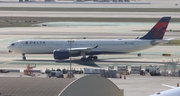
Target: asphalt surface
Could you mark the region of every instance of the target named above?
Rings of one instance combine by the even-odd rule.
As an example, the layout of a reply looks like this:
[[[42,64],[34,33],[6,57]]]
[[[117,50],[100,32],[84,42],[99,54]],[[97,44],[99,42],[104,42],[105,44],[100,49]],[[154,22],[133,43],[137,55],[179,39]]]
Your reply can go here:
[[[31,7],[64,7],[81,8],[180,8],[180,1],[176,0],[157,0],[159,1],[155,0],[131,0],[132,3],[135,3],[135,4],[117,4],[101,3],[103,2],[93,4],[89,3],[90,4],[78,3],[80,2],[76,3],[72,4],[73,3],[65,3],[64,5],[64,2],[61,3],[51,2],[48,3],[47,1],[46,3],[42,1],[40,2],[25,2],[19,3],[18,0],[0,0],[5,2],[1,2],[0,5],[2,7],[28,7],[26,6]],[[138,4],[138,3],[136,4],[136,2],[142,2],[142,4]],[[143,4],[143,2],[145,2],[148,4]]]
[[[13,42],[20,39],[59,39],[76,38],[76,39],[85,37],[90,38],[120,38],[129,39],[135,38],[139,36],[143,36],[146,32],[132,31],[135,30],[149,30],[155,23],[150,24],[146,23],[130,23],[124,23],[124,25],[118,26],[81,26],[80,24],[76,24],[79,26],[68,26],[64,25],[60,27],[34,27],[24,28],[20,27],[14,28],[0,28],[0,54],[0,68],[5,69],[19,69],[22,73],[27,64],[37,64],[35,69],[44,71],[47,68],[51,69],[64,68],[68,69],[70,64],[69,60],[61,60],[63,61],[54,60],[52,54],[48,55],[36,55],[32,54],[32,55],[27,54],[27,61],[23,61],[21,54],[7,54],[7,46]],[[115,65],[115,70],[118,65],[129,65],[129,69],[131,65],[142,65],[143,70],[147,66],[151,65],[155,65],[160,66],[160,69],[163,70],[164,62],[176,61],[180,59],[180,46],[156,46],[156,47],[142,51],[129,54],[115,55],[99,55],[99,60],[90,62],[81,62],[79,59],[82,57],[76,57],[72,58],[72,67],[77,69],[90,68],[103,68],[108,69],[108,65]],[[154,77],[150,76],[128,75],[126,80],[117,78],[109,79],[113,82],[120,88],[125,90],[125,96],[147,96],[152,94],[158,92],[169,89],[169,88],[161,86],[161,84],[168,84],[174,86],[179,82],[179,77],[166,77],[160,76]],[[0,7],[27,7],[58,7],[85,8],[112,8],[116,7],[121,8],[179,8],[180,1],[174,0],[168,0],[164,1],[160,0],[159,1],[155,0],[143,0],[143,2],[150,2],[151,4],[128,4],[123,5],[117,4],[75,4],[45,3],[39,2],[41,3],[0,3]],[[158,17],[160,18],[165,15],[172,15],[172,17],[178,16],[176,17],[179,18],[179,13],[170,12],[166,13],[149,13],[144,12],[140,13],[136,13],[134,16],[147,17]],[[115,18],[119,15],[123,17],[130,16],[134,13],[123,13],[116,12],[111,16],[112,12],[106,13],[97,13],[95,12],[91,14],[91,17],[100,17],[104,15],[106,16],[110,16]],[[81,16],[87,16],[86,12],[78,14],[74,12],[42,12],[43,15],[52,14],[51,16],[55,15],[58,16],[62,13],[62,16],[68,16],[68,15],[76,17]],[[8,16],[28,16],[32,16],[36,15],[43,16],[37,12],[28,13],[24,12],[15,12],[13,13],[0,11],[1,15]],[[179,39],[179,32],[168,32],[165,34],[165,38],[170,38],[174,37]],[[167,29],[179,30],[179,23],[174,24],[170,24]],[[20,76],[16,74],[8,75],[0,73],[0,76],[3,77]],[[173,55],[171,56],[162,56],[163,53],[168,53]],[[142,53],[141,57],[137,57],[137,53]],[[171,70],[170,66],[167,70]],[[83,75],[79,75],[76,77],[80,77]],[[179,70],[179,65],[176,69]]]
[[[180,13],[174,12],[55,12],[43,11],[45,12],[33,11],[34,12],[30,11],[0,11],[0,16],[2,17],[6,16],[19,17],[87,17],[85,18],[91,17],[98,18],[96,17],[101,18],[108,18],[106,17],[111,18],[142,18],[146,17],[157,18],[164,16],[171,16],[173,18],[180,18]]]

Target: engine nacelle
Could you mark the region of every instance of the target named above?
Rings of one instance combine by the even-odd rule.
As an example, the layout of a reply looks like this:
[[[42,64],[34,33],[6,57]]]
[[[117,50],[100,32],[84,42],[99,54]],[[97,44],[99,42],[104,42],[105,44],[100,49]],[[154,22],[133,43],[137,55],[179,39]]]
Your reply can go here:
[[[55,50],[54,49],[53,54],[54,59],[68,59],[69,57],[69,52],[66,50]]]

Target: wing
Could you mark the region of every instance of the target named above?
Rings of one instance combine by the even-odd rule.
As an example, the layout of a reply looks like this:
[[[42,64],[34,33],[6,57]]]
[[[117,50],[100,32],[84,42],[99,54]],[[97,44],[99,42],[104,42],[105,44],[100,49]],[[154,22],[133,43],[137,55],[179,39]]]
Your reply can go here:
[[[70,53],[78,52],[82,51],[80,52],[89,52],[93,49],[97,48],[99,46],[97,45],[94,47],[86,47],[74,48],[68,48],[67,51],[68,49]]]

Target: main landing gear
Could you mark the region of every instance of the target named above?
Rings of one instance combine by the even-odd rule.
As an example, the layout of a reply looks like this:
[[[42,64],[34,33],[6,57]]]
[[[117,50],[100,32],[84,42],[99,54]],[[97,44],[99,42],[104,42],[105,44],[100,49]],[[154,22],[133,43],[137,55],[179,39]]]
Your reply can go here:
[[[24,60],[26,60],[25,54],[22,54],[23,57],[21,58]]]
[[[99,58],[96,56],[90,56],[87,58],[83,57],[82,56],[81,61],[88,61],[97,60]]]

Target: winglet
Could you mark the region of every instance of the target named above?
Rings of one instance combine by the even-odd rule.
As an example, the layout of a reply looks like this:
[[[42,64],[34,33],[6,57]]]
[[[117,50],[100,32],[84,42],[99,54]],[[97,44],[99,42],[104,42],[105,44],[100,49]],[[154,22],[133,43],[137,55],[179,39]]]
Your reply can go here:
[[[168,38],[164,40],[169,40],[170,41],[174,39],[177,39],[175,38]]]
[[[162,17],[156,24],[147,34],[140,38],[141,39],[163,39],[165,33],[168,26],[169,22],[171,18],[172,17]]]

